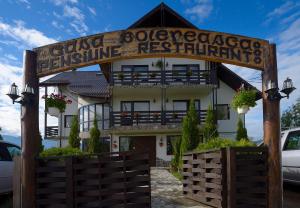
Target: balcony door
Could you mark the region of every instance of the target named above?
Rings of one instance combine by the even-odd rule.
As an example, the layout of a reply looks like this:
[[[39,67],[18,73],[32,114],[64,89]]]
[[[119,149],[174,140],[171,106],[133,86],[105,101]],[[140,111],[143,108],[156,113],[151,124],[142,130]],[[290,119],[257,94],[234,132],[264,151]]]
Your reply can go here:
[[[184,116],[186,116],[187,113],[189,108],[190,102],[190,100],[174,100],[173,103],[173,113],[172,117],[173,119],[173,123],[180,123],[182,120]],[[196,99],[198,100],[194,100],[195,108],[196,111],[198,116],[199,122],[200,120],[200,100]]]
[[[122,116],[121,120],[122,125],[130,125],[142,123],[147,123],[149,119],[150,107],[150,102],[148,101],[121,101],[121,111],[123,116]]]
[[[124,81],[123,79],[123,84],[127,84],[143,82],[147,82],[148,80],[148,65],[123,65],[122,68],[122,72],[124,73],[125,77]]]

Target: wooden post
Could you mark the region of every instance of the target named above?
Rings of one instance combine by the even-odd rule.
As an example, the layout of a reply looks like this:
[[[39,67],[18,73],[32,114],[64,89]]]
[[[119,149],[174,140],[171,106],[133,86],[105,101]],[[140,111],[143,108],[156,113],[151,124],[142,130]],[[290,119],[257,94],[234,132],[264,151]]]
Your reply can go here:
[[[277,87],[278,85],[277,65],[276,52],[276,45],[272,43],[266,51],[265,64],[265,69],[262,74],[262,81],[263,103],[263,115],[264,137],[264,143],[268,148],[269,157],[268,162],[269,171],[268,178],[269,182],[268,191],[268,208],[282,208],[282,183],[281,160],[280,123],[280,100],[269,100],[265,91],[266,90],[268,81],[273,81]]]
[[[22,105],[21,126],[22,152],[22,178],[21,176],[22,184],[22,208],[29,208],[36,207],[35,204],[35,157],[38,153],[39,147],[39,88],[39,80],[37,76],[36,67],[36,53],[32,51],[27,50],[24,52],[23,63],[24,70],[23,79],[23,85],[27,85],[33,88],[34,94],[31,98],[29,102]]]

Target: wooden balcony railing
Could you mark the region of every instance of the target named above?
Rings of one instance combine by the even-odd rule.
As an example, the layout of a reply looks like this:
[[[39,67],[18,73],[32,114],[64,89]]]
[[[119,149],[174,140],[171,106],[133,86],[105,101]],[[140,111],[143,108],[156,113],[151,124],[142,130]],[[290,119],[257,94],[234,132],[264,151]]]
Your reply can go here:
[[[187,113],[187,111],[143,111],[125,112],[117,111],[113,112],[112,111],[111,120],[111,125],[114,126],[130,126],[144,124],[159,124],[163,125],[172,124],[177,124],[181,123],[184,117]],[[206,115],[206,110],[199,110],[197,111],[199,122],[199,124],[203,123],[205,119]]]
[[[201,84],[205,85],[210,84],[216,84],[217,82],[216,70],[189,69],[191,70],[178,70],[154,71],[154,70],[142,72],[128,72],[116,71],[112,72],[111,85],[154,85],[163,84],[170,85],[174,83],[179,84],[177,83],[188,84]]]
[[[58,126],[47,126],[46,129],[46,137],[49,138],[57,137],[58,135]]]

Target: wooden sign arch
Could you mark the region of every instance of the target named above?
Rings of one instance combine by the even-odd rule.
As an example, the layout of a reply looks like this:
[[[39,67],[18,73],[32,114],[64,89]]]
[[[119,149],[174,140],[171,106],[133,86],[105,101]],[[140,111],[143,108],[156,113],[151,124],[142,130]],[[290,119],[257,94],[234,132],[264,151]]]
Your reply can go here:
[[[39,78],[45,76],[73,69],[91,65],[111,62],[115,60],[134,58],[158,57],[162,56],[169,57],[182,57],[226,63],[256,69],[262,71],[262,86],[264,130],[264,143],[268,148],[269,156],[268,163],[269,173],[268,182],[269,186],[268,207],[277,208],[282,208],[282,188],[280,142],[280,114],[279,112],[280,100],[268,100],[266,90],[267,83],[271,81],[278,86],[276,51],[276,46],[264,40],[243,36],[203,30],[182,28],[139,28],[98,34],[52,44],[33,49],[32,51],[26,50],[24,56],[24,83],[33,88],[36,93],[31,97],[32,105],[23,105],[21,125],[22,133],[22,180],[25,185],[22,188],[22,198],[26,200],[23,207],[34,207],[35,199],[35,157],[38,153],[39,143]]]
[[[141,58],[157,56],[176,57],[185,57],[195,59],[199,59],[217,62],[221,62],[263,70],[265,66],[265,50],[269,45],[268,41],[244,36],[195,29],[177,28],[141,28],[137,29],[123,30],[93,35],[40,47],[33,50],[37,52],[37,72],[40,77],[68,70],[96,64],[105,63],[120,59],[137,58]]]

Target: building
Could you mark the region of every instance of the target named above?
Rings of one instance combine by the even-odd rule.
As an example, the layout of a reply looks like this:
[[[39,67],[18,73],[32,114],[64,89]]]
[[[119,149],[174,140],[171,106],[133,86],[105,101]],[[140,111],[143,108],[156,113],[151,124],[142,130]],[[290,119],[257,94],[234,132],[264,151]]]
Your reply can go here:
[[[85,148],[90,129],[93,125],[93,121],[95,116],[102,133],[103,141],[108,142],[111,151],[123,151],[132,150],[149,152],[152,165],[168,162],[172,157],[172,140],[181,134],[181,121],[186,114],[190,100],[194,100],[199,120],[199,126],[203,125],[208,107],[210,104],[217,114],[218,130],[222,137],[235,138],[238,115],[230,106],[231,101],[235,93],[242,84],[249,88],[254,88],[250,84],[222,64],[207,61],[190,59],[183,57],[179,58],[163,57],[151,57],[153,58],[124,59],[115,61],[110,64],[100,64],[100,71],[74,71],[61,73],[39,84],[46,87],[55,86],[59,92],[72,100],[72,104],[68,105],[65,112],[58,119],[58,126],[52,127],[46,125],[46,137],[54,139],[62,138],[62,146],[66,145],[67,139],[70,129],[71,116],[78,115],[83,148]],[[128,28],[166,27],[197,28],[163,3],[162,3]]]

